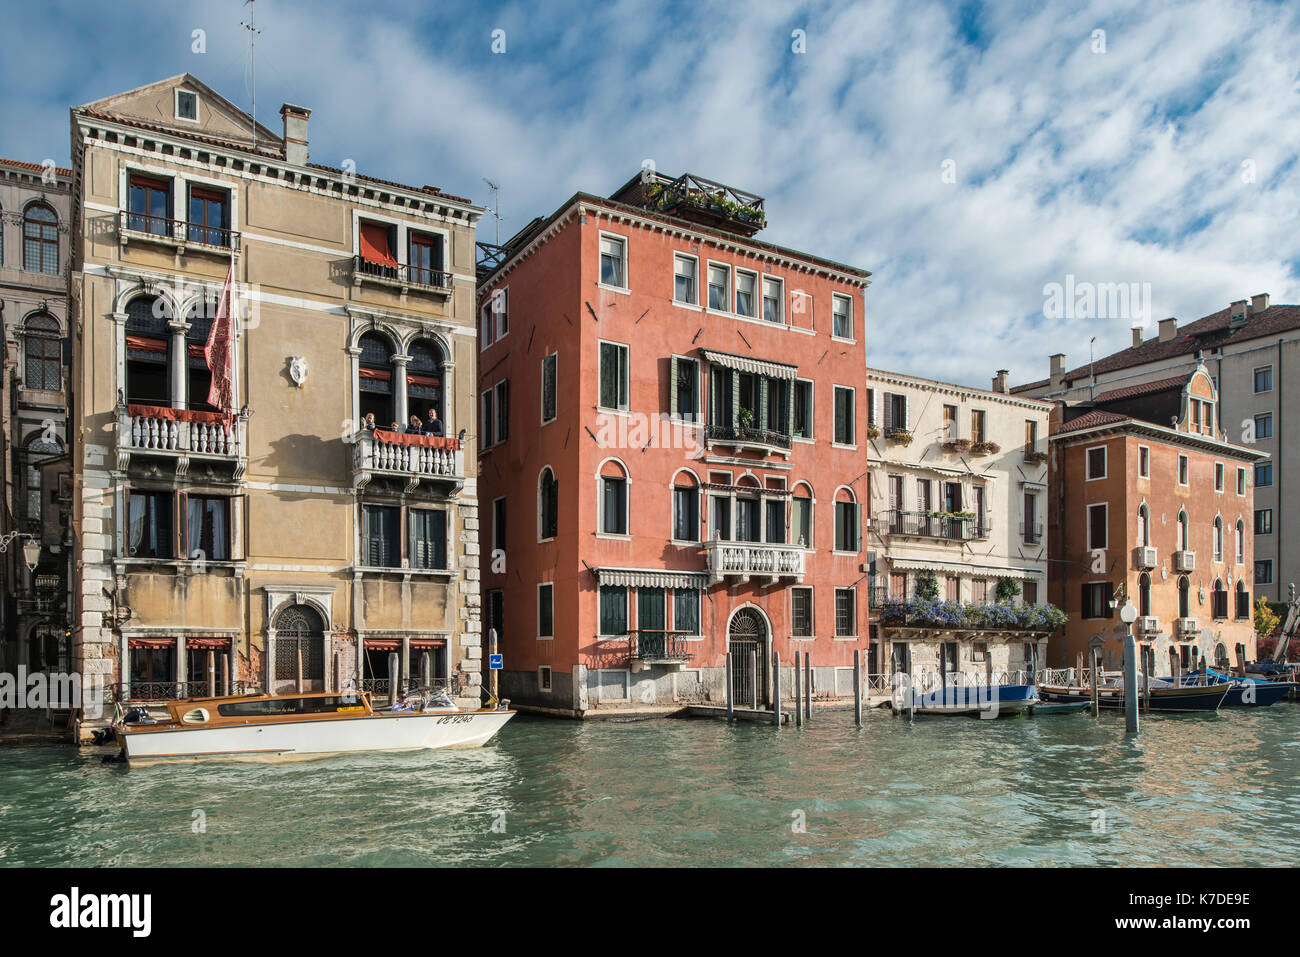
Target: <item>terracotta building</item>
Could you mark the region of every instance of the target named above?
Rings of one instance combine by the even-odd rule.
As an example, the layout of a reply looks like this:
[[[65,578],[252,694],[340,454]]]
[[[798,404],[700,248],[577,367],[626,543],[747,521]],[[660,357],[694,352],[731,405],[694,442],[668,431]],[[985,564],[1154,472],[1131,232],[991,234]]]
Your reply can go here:
[[[400,652],[404,677],[425,666],[474,705],[480,698],[474,375],[474,230],[482,209],[435,188],[404,186],[309,161],[308,109],[285,104],[282,131],[271,131],[197,79],[186,73],[72,110],[74,362],[74,523],[78,539],[74,658],[86,681],[105,678],[117,697],[135,702],[246,685],[278,690],[365,686],[386,691],[388,655]],[[212,405],[214,368],[206,348],[234,270],[230,406]],[[401,435],[384,429],[436,407],[442,435]],[[380,429],[364,427],[372,412]]]
[[[771,652],[787,664],[796,650],[813,656],[817,694],[852,694],[852,652],[867,647],[867,593],[864,539],[867,482],[863,302],[868,272],[752,238],[765,223],[762,198],[687,175],[675,179],[647,172],[605,198],[580,192],[512,238],[480,271],[480,394],[485,626],[498,630],[504,655],[502,694],[519,703],[577,716],[597,709],[725,700],[725,654],[737,651],[734,686],[737,703],[766,707],[772,696]]]
[[[1136,637],[1155,646],[1157,673],[1169,674],[1171,647],[1185,670],[1201,661],[1236,664],[1235,645],[1244,643],[1248,661],[1255,653],[1252,607],[1253,516],[1253,470],[1264,454],[1229,442],[1220,423],[1218,390],[1203,363],[1190,374],[1098,393],[1092,401],[1058,405],[1053,414],[1049,492],[1050,596],[1070,616],[1062,636],[1049,644],[1049,664],[1070,667],[1093,647],[1101,649],[1104,668],[1120,668],[1125,627],[1116,608],[1130,599],[1137,607]]]

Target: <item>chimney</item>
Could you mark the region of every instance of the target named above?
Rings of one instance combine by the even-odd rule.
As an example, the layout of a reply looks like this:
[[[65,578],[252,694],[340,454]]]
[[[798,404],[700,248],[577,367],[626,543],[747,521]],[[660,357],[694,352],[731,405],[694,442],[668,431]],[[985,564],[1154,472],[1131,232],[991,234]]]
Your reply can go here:
[[[1160,320],[1158,324],[1158,341],[1162,343],[1172,341],[1176,335],[1176,328],[1177,322],[1176,317],[1171,317]]]
[[[288,163],[299,166],[305,165],[308,158],[308,121],[311,111],[307,108],[284,103],[280,111],[283,121],[285,149],[285,158]]]
[[[1269,308],[1269,293],[1263,293],[1251,297],[1249,313],[1252,315],[1265,311]]]
[[[1229,308],[1229,318],[1232,323],[1244,322],[1248,316],[1247,303],[1246,299],[1231,302]]]
[[[1143,341],[1143,335],[1144,329],[1140,326],[1136,326],[1131,329],[1132,340],[1131,344],[1134,349],[1142,345]]]
[[[992,391],[1004,394],[1009,394],[1009,370],[1003,369],[998,370],[992,381]]]
[[[1050,380],[1052,389],[1059,389],[1063,385],[1065,370],[1065,354],[1058,353],[1050,356]]]

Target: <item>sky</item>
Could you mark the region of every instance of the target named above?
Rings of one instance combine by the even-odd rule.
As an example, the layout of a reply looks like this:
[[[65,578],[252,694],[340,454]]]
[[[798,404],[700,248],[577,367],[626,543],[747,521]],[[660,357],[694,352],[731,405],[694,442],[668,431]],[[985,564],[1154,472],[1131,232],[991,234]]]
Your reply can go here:
[[[987,388],[994,370],[1008,368],[1014,383],[1044,378],[1050,353],[1065,352],[1069,368],[1110,352],[1129,345],[1131,328],[1175,315],[1182,324],[1264,291],[1277,303],[1300,303],[1300,3],[1208,0],[1171,3],[878,1],[815,4],[558,0],[537,3],[256,0],[257,119],[277,131],[283,101],[311,107],[309,134],[312,161],[414,185],[430,184],[491,207],[485,177],[498,184],[503,239],[580,190],[607,196],[649,161],[662,173],[691,172],[765,197],[769,224],[758,238],[871,270],[865,298],[867,362],[881,368]],[[68,165],[68,108],[186,71],[246,109],[250,106],[248,6],[238,1],[72,3],[9,5],[0,68],[0,156]],[[487,214],[478,238],[493,241],[498,224]]]

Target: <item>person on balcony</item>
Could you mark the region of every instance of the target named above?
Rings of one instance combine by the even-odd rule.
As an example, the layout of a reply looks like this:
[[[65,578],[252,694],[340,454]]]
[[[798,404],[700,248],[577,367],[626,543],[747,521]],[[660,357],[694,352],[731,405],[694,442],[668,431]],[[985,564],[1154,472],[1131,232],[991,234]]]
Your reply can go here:
[[[389,427],[389,431],[394,433],[398,433],[402,432],[402,427],[401,429],[400,423],[394,420]]]
[[[409,434],[419,435],[424,434],[423,425],[420,419],[414,415],[409,416],[408,426],[405,431]]]
[[[424,434],[428,435],[441,437],[445,435],[444,428],[442,423],[435,408],[430,407],[428,410],[428,418]]]
[[[370,412],[365,415],[362,425],[363,432],[364,431],[373,433],[378,426],[373,412]]]

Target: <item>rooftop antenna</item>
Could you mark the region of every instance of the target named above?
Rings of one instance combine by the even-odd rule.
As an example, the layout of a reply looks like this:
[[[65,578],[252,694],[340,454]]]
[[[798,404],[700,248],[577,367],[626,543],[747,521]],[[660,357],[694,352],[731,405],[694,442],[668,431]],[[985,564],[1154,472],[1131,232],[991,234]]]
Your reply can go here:
[[[1094,347],[1096,336],[1090,337],[1090,380],[1090,399],[1095,401],[1095,384],[1096,386],[1094,363]]]
[[[254,0],[245,0],[245,6],[249,6],[249,18],[247,22],[241,20],[241,26],[249,31],[250,46],[249,50],[251,71],[252,131],[253,151],[257,149],[256,91],[256,76],[255,37],[262,32],[255,27],[255,13]]]
[[[500,227],[501,217],[499,213],[499,186],[485,177],[482,179],[493,193],[493,207],[492,211],[496,224],[496,232],[495,245],[500,246]]]

